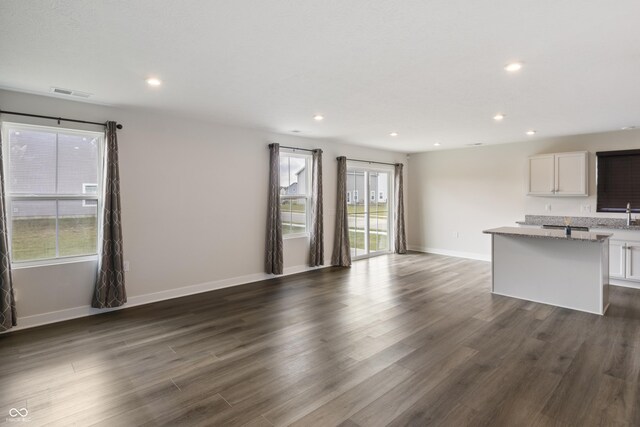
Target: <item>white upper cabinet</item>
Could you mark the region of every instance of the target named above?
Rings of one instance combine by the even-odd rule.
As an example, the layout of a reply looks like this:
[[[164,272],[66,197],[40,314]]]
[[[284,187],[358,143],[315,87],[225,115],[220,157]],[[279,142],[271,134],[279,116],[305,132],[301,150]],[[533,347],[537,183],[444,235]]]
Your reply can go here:
[[[531,195],[547,195],[552,194],[555,188],[554,175],[555,168],[554,163],[555,163],[554,154],[544,155],[534,156],[529,158],[529,189],[528,193]]]
[[[529,183],[528,194],[539,196],[588,196],[588,152],[572,152],[570,153],[561,153],[538,155],[529,157]]]
[[[576,153],[561,153],[555,155],[555,187],[556,195],[579,196],[588,196],[587,185],[588,178],[587,173],[588,152],[578,152]]]

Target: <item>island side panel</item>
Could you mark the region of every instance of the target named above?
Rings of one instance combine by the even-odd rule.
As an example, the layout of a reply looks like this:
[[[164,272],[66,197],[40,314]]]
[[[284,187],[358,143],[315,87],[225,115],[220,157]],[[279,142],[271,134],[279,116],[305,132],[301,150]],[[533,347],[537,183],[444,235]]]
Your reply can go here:
[[[491,291],[493,294],[495,291],[495,262],[494,264],[495,256],[495,237],[496,237],[493,233],[491,236],[491,271],[492,278]]]
[[[603,242],[595,242],[529,237],[493,235],[493,293],[599,314],[603,314]]]
[[[601,265],[602,277],[602,313],[605,313],[609,305],[609,292],[610,270],[609,272],[610,264],[609,257],[610,245],[609,238],[601,245],[602,251],[602,261]]]

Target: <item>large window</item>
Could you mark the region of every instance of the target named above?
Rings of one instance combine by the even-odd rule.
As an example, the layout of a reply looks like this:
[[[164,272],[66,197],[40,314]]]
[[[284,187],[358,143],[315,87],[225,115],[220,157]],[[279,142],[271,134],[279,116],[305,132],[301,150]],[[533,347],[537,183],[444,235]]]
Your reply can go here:
[[[310,157],[308,156],[281,151],[280,156],[280,196],[283,237],[294,237],[307,235],[308,231],[310,190]]]
[[[6,123],[2,127],[3,134],[7,200],[11,252],[12,262],[40,261],[78,256],[93,255],[97,253],[97,223],[100,200],[100,157],[103,137],[101,133]]]

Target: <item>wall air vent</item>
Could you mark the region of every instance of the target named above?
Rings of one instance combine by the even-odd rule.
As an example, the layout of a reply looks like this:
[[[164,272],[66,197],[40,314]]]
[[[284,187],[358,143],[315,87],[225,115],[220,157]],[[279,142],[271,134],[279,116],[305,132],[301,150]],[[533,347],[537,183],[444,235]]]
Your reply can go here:
[[[55,87],[51,88],[51,93],[68,96],[70,96],[82,98],[89,98],[92,94],[80,91],[79,91]]]

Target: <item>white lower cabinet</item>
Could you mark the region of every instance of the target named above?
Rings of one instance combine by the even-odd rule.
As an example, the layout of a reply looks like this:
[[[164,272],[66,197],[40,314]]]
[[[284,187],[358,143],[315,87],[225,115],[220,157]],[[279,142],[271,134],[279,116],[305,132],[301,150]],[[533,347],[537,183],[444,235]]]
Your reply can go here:
[[[609,271],[610,277],[624,279],[626,274],[626,246],[624,241],[610,240],[610,252],[609,257],[610,263],[610,267]]]
[[[640,281],[640,242],[627,242],[626,269],[626,280]]]
[[[610,277],[624,280],[640,282],[640,241],[632,241],[610,240]]]

